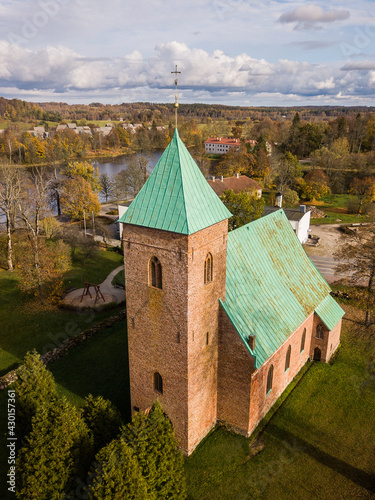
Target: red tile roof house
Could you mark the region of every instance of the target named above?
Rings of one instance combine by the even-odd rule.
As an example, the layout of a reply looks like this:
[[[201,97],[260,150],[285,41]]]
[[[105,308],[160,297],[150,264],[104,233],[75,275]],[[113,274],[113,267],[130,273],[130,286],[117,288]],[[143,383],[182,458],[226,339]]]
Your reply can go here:
[[[232,177],[225,177],[215,178],[208,180],[208,183],[218,196],[222,195],[224,191],[229,190],[233,190],[237,194],[242,191],[244,191],[250,194],[255,194],[259,199],[262,195],[262,188],[259,183],[252,179],[244,175],[237,174]]]
[[[224,154],[228,152],[230,148],[234,148],[238,149],[241,144],[241,140],[232,138],[210,137],[205,142],[205,152],[213,154]],[[245,143],[250,143],[253,148],[257,144],[257,140],[246,140]]]

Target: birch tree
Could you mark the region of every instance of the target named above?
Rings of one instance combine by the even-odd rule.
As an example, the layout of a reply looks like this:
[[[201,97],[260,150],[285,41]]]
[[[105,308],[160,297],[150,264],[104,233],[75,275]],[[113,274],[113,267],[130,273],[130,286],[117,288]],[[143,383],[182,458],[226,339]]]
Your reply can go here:
[[[21,186],[21,178],[19,169],[15,167],[2,165],[0,168],[0,211],[4,214],[6,227],[7,241],[7,265],[9,271],[13,271],[14,266],[13,263],[13,253],[12,234],[15,228],[15,222],[18,205],[21,199],[21,195],[22,191]]]

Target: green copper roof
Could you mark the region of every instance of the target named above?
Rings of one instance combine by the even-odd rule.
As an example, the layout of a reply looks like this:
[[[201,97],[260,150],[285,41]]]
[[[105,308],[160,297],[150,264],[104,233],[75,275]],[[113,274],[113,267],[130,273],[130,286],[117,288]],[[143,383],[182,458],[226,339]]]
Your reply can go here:
[[[172,140],[164,152],[149,178],[130,206],[126,213],[121,217],[120,222],[132,224],[184,234],[191,234],[228,218],[231,214],[209,185],[180,138],[176,129]]]
[[[329,295],[316,307],[315,312],[320,318],[329,330],[332,330],[342,317],[343,315],[343,311],[342,309],[331,295]]]
[[[250,353],[255,356],[255,367],[260,367],[287,339],[312,312],[316,311],[328,328],[332,328],[345,313],[329,294],[331,289],[304,251],[283,211],[279,210],[267,216],[263,217],[229,233],[228,240],[226,287],[226,300],[221,303],[228,316]],[[249,335],[255,335],[255,348],[252,352],[247,341]]]

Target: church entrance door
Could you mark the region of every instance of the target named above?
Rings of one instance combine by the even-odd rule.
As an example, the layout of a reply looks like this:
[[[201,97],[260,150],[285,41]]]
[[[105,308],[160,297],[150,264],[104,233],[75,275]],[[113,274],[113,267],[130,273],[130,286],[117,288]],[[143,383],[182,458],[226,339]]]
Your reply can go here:
[[[314,350],[314,358],[313,356],[314,361],[320,361],[321,359],[321,351],[317,346]]]

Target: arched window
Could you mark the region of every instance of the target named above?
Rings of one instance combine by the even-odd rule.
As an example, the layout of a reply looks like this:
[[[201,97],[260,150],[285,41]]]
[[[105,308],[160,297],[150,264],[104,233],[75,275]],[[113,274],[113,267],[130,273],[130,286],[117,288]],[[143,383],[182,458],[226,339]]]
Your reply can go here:
[[[268,372],[267,380],[267,384],[266,393],[268,393],[271,391],[273,383],[273,365],[271,365]]]
[[[287,352],[285,362],[285,371],[287,371],[288,370],[290,366],[291,350],[291,346],[289,346]]]
[[[301,343],[300,352],[303,352],[304,351],[306,335],[306,328],[304,328],[301,340]]]
[[[158,257],[152,257],[149,262],[149,285],[156,288],[162,289],[162,268],[160,262],[157,258]]]
[[[163,394],[163,381],[161,376],[160,373],[156,372],[154,374],[154,390],[159,393],[162,394]]]
[[[323,326],[322,324],[318,324],[316,328],[316,338],[320,339],[324,339],[323,332]]]
[[[205,260],[204,267],[204,284],[210,283],[212,281],[213,277],[213,259],[211,253],[208,253]]]

